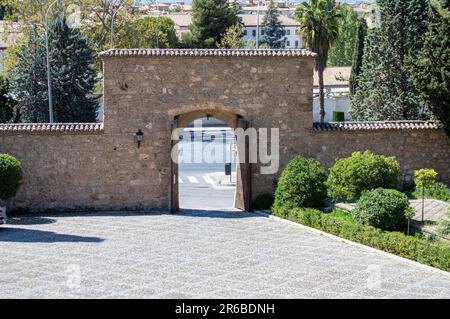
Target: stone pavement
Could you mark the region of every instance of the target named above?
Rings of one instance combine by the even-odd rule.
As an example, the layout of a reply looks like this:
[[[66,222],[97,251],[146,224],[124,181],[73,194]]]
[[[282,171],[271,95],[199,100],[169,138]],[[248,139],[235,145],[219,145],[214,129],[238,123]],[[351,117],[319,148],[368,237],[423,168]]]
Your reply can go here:
[[[432,222],[438,222],[442,220],[447,217],[448,211],[450,207],[450,203],[438,200],[430,199],[425,199],[424,212],[424,220]],[[410,204],[413,209],[414,207],[415,213],[414,220],[421,221],[422,199],[418,199],[416,200],[410,200]]]
[[[0,228],[0,298],[233,298],[450,298],[450,274],[432,270],[422,266],[321,235],[299,226],[253,214],[239,212],[185,211],[177,215],[162,213],[120,213],[114,212],[67,214],[17,218]]]

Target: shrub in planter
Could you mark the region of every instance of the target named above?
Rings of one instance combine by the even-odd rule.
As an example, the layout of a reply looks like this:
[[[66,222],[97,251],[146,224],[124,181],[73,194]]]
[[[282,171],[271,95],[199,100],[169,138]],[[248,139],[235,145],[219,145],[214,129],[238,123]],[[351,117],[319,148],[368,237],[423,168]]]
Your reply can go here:
[[[321,167],[320,163],[315,160],[298,156],[289,162],[279,179],[275,194],[274,204],[271,211],[276,215],[286,217],[290,209],[299,207],[306,208],[322,208],[324,204],[324,199],[326,195],[326,189],[325,185],[326,175],[325,170]]]
[[[0,201],[5,201],[15,196],[20,186],[22,178],[22,173],[21,164],[15,157],[5,154],[0,154]]]
[[[381,187],[394,189],[398,187],[400,172],[400,166],[394,157],[388,157],[374,154],[369,151],[363,153],[359,152],[354,152],[351,157],[339,159],[337,159],[335,165],[330,169],[330,173],[327,182],[329,196],[336,200],[351,200],[358,199],[364,190],[368,190]]]
[[[269,193],[264,193],[257,196],[253,204],[253,209],[260,210],[266,210],[271,208],[273,204],[274,200],[274,198],[273,194]]]
[[[359,223],[379,228],[385,230],[397,230],[401,229],[407,225],[408,218],[411,217],[412,209],[409,205],[408,199],[406,195],[396,190],[378,188],[363,193],[356,206],[351,213]]]

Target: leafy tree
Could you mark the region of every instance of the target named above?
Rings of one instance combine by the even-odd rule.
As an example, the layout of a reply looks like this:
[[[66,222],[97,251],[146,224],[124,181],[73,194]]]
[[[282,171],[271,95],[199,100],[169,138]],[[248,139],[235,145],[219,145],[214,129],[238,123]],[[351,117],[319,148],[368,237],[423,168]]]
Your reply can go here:
[[[216,47],[216,44],[221,42],[221,40],[228,28],[236,24],[240,23],[240,18],[237,16],[238,10],[235,6],[231,6],[227,0],[193,0],[192,5],[192,23],[190,27],[194,44],[196,46],[202,48],[211,48]]]
[[[329,60],[328,64],[332,66],[347,66],[351,65],[354,57],[355,45],[358,39],[358,33],[359,19],[351,6],[345,4],[341,4],[337,6],[342,16],[338,24],[339,30],[339,34],[330,49],[329,56]]]
[[[243,48],[244,46],[244,42],[243,35],[244,35],[242,27],[240,24],[235,24],[227,29],[219,45],[218,44],[219,48],[238,49]]]
[[[0,20],[4,20],[6,18],[10,17],[15,13],[17,8],[17,4],[16,1],[12,0],[2,0],[0,3]]]
[[[93,46],[97,51],[101,51],[110,47],[112,18],[114,17],[114,29],[115,33],[125,27],[129,21],[136,17],[137,12],[131,9],[135,1],[133,0],[79,0],[71,2],[60,1],[54,5],[50,13],[54,14],[64,12],[68,14],[74,13],[68,11],[70,3],[79,6],[81,18],[83,22],[81,27],[90,40]],[[31,25],[37,25],[39,29],[43,28],[45,21],[45,16],[48,6],[54,1],[46,0],[1,0],[2,3],[10,4],[8,13],[4,18],[9,21],[21,21],[20,25],[24,34],[29,34]]]
[[[423,38],[426,28],[428,5],[428,0],[377,0],[381,18],[379,25],[369,31],[366,41],[364,51],[362,70],[358,80],[358,89],[352,100],[352,108],[351,113],[354,119],[359,120],[409,120],[426,118],[428,114],[424,113],[424,105],[412,82],[412,73],[410,61],[414,60],[423,45]]]
[[[424,37],[424,45],[416,60],[413,63],[413,79],[415,84],[426,104],[433,114],[441,123],[446,134],[450,137],[450,0],[442,0],[440,1],[432,1],[430,11],[428,29]]]
[[[358,88],[358,78],[361,72],[362,63],[364,48],[365,39],[367,35],[367,24],[365,19],[361,18],[358,20],[357,37],[355,44],[351,75],[349,80],[350,84],[350,94],[351,96],[355,94]]]
[[[174,48],[177,44],[177,39],[175,31],[175,25],[172,19],[164,16],[158,17],[146,17],[133,21],[129,23],[117,32],[117,37],[116,46],[123,48]]]
[[[333,0],[312,0],[308,2],[301,3],[296,10],[295,15],[300,24],[299,30],[305,37],[305,43],[313,52],[317,53],[316,64],[316,70],[318,73],[320,92],[319,91],[320,103],[320,108],[321,122],[324,123],[325,113],[325,107],[324,109],[325,99],[323,73],[327,65],[329,51],[330,47],[337,38],[339,34],[339,20],[341,16]]]
[[[422,223],[424,220],[424,209],[425,193],[425,189],[429,188],[433,186],[435,182],[437,174],[435,170],[431,169],[419,169],[421,170],[416,170],[414,173],[414,180],[416,188],[421,190],[422,198],[422,210],[421,208]]]
[[[9,81],[4,75],[0,75],[0,123],[4,123],[8,122],[12,120],[14,116],[14,111],[15,103],[14,99],[11,98],[10,93],[10,88]]]
[[[284,48],[287,40],[285,36],[286,32],[280,22],[278,18],[278,13],[274,5],[273,0],[270,0],[267,10],[262,22],[261,28],[263,36],[262,35],[261,42],[262,44],[266,43],[268,47],[274,49]]]
[[[98,104],[94,98],[87,95],[92,92],[96,79],[96,72],[93,68],[95,55],[86,38],[78,28],[71,28],[67,25],[65,15],[60,15],[50,22],[49,40],[54,109],[55,122],[92,122],[96,120]],[[17,63],[12,72],[13,76],[12,87],[18,102],[17,108],[21,122],[47,122],[49,118],[47,86],[44,39],[35,29],[30,35],[27,44],[22,46],[18,53]]]

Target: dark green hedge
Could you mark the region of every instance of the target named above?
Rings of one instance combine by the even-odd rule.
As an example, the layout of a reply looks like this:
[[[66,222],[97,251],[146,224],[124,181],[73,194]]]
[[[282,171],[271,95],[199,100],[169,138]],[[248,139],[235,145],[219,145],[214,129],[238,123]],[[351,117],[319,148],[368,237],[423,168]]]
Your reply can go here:
[[[297,209],[290,210],[286,218],[290,220],[358,243],[391,253],[450,272],[450,245],[440,242],[432,242],[410,236],[397,232],[391,232],[383,231],[374,227],[370,226],[352,223],[341,218],[327,215],[320,211],[312,209]]]
[[[369,151],[363,153],[359,152],[354,152],[350,157],[337,159],[334,165],[331,169],[326,183],[328,187],[328,195],[335,200],[358,200],[364,190],[368,190],[378,188],[396,189],[399,183],[400,171],[400,165],[394,157],[388,157],[374,154]]]
[[[351,213],[359,223],[372,226],[384,230],[397,230],[404,229],[407,224],[408,218],[413,216],[412,208],[409,205],[408,198],[405,194],[393,189],[387,189],[379,188],[363,192],[356,206]]]
[[[282,217],[285,210],[300,207],[305,207],[322,208],[324,205],[324,201],[326,194],[325,179],[326,181],[326,174],[319,162],[315,160],[297,156],[289,162],[283,171],[279,179],[275,194],[274,203],[272,209],[278,213]]]
[[[22,178],[22,172],[21,163],[14,157],[7,154],[0,154],[0,199],[5,201],[15,196],[21,184]]]

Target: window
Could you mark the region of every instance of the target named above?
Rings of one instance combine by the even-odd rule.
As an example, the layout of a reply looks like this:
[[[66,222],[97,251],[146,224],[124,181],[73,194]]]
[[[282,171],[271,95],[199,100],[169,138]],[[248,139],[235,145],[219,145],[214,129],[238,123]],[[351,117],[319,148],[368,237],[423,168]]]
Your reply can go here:
[[[291,30],[289,29],[286,30],[286,35],[290,35],[291,34]]]
[[[247,30],[244,30],[244,36],[247,36]]]
[[[290,45],[290,41],[287,41],[286,44],[287,47],[291,46]]]
[[[256,30],[252,30],[252,36],[255,37],[256,37]]]
[[[299,40],[295,41],[295,47],[298,48],[299,46],[299,42],[297,41]]]

